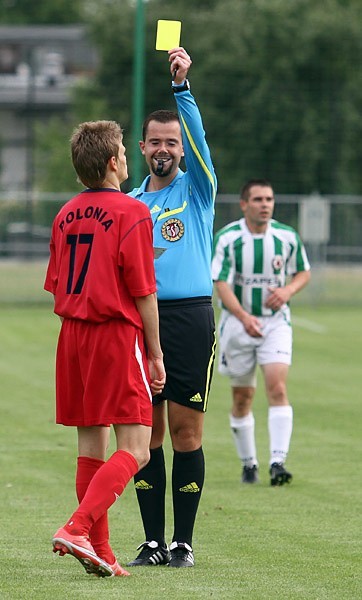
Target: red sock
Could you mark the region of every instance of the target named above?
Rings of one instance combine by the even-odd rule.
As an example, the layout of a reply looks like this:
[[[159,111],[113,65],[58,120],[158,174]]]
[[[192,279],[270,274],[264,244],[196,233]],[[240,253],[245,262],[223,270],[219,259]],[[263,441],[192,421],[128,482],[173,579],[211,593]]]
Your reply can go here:
[[[97,470],[90,483],[84,497],[76,511],[75,511],[65,527],[68,531],[74,535],[88,535],[92,526],[108,509],[118,498],[122,493],[130,479],[134,476],[139,469],[137,462],[131,454],[122,450],[118,450]]]
[[[109,541],[108,512],[106,512],[95,522],[90,531],[90,537],[91,543],[97,555],[110,564],[114,564],[116,558],[110,546]],[[104,461],[86,456],[80,456],[77,460],[76,485],[76,491],[79,504],[83,499],[88,488],[89,484],[93,477],[100,467],[104,465]]]

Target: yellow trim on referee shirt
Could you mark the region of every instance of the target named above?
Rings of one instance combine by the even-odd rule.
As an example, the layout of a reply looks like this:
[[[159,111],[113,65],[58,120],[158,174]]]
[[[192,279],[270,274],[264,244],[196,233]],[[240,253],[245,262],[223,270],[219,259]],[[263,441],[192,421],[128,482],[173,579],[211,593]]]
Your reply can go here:
[[[187,206],[187,201],[184,201],[182,207],[168,211],[167,211],[163,213],[157,217],[157,221],[164,219],[176,214],[183,212]]]
[[[198,150],[196,145],[192,137],[185,121],[182,115],[181,116],[182,122],[185,129],[186,134],[189,140],[191,146],[200,163],[208,178],[212,186],[213,192],[213,200],[215,200],[216,193],[215,186],[215,182],[213,177],[211,173]]]

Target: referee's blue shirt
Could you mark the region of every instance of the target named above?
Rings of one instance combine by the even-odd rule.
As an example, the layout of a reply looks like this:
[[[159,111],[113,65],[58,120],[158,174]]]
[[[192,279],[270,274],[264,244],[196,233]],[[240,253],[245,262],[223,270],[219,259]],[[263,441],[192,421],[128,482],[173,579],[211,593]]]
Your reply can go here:
[[[150,177],[146,177],[139,188],[134,189],[128,194],[146,203],[150,210],[154,227],[155,266],[157,285],[157,295],[159,300],[169,300],[212,295],[211,263],[214,209],[217,182],[199,110],[191,93],[188,90],[175,94],[178,112],[180,120],[186,167],[186,172],[180,170],[170,185],[161,190],[153,192],[146,192]]]

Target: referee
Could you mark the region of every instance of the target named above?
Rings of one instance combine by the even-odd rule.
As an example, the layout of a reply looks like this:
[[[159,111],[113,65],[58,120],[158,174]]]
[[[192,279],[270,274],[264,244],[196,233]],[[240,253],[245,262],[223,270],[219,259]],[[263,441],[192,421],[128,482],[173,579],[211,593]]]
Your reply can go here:
[[[211,255],[216,179],[199,110],[191,93],[187,76],[192,60],[183,47],[169,50],[170,71],[174,76],[172,86],[178,113],[162,110],[151,113],[145,120],[140,148],[149,169],[149,174],[139,187],[130,192],[132,196],[147,204],[153,220],[155,253],[155,265],[160,322],[160,335],[166,372],[166,383],[163,393],[154,398],[153,421],[150,462],[135,477],[135,485],[145,533],[145,541],[139,546],[140,554],[128,566],[153,566],[163,564],[173,567],[192,567],[194,563],[192,540],[194,525],[204,481],[205,466],[202,445],[203,426],[213,369],[215,346],[215,329],[212,302]],[[167,419],[173,448],[172,485],[174,528],[170,548],[165,541],[165,500],[166,476],[163,446]],[[183,156],[186,164],[185,172],[178,167]]]

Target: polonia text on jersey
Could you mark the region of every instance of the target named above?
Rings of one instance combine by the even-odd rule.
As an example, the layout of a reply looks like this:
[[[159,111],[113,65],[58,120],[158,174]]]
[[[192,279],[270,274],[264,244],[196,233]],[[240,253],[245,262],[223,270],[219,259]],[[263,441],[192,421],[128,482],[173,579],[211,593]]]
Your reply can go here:
[[[100,207],[95,207],[91,205],[84,209],[78,208],[77,207],[76,211],[69,211],[66,215],[64,219],[60,222],[59,227],[63,233],[65,225],[69,224],[76,220],[89,219],[93,218],[99,221],[106,231],[110,228],[113,223],[112,219],[105,220],[108,213]]]

